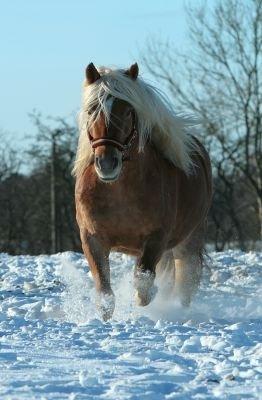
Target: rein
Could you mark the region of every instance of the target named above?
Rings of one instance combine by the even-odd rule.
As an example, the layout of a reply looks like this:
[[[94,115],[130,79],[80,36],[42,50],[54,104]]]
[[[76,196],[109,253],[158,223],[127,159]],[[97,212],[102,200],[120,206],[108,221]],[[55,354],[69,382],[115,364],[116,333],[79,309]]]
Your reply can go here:
[[[110,145],[118,149],[122,154],[123,161],[124,160],[129,160],[129,158],[128,153],[136,136],[137,136],[137,130],[135,125],[135,121],[134,120],[133,126],[131,132],[127,138],[124,143],[119,142],[118,140],[112,139],[105,137],[103,137],[96,139],[93,138],[88,131],[88,135],[90,143],[94,152],[97,147]]]

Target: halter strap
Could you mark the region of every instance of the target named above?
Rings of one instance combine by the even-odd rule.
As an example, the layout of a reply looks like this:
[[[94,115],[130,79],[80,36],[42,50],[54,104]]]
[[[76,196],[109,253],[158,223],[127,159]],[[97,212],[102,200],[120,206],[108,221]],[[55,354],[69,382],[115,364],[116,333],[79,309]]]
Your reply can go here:
[[[101,139],[92,140],[91,145],[92,143],[92,148],[95,149],[100,146],[107,145],[111,145],[117,148],[118,150],[123,151],[125,150],[125,145],[124,145],[117,141],[113,139],[103,138],[99,138]]]
[[[103,137],[96,139],[92,138],[88,130],[88,132],[89,140],[93,150],[93,153],[97,147],[110,145],[117,148],[122,154],[123,160],[125,160],[129,159],[128,154],[127,154],[134,140],[137,135],[137,131],[135,125],[135,120],[133,126],[131,133],[127,138],[124,143],[122,143],[117,140],[105,137]]]

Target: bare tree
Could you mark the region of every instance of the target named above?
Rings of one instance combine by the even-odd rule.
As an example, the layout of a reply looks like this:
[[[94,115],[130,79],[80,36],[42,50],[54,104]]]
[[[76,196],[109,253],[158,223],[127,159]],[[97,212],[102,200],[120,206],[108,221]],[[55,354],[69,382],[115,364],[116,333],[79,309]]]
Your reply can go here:
[[[11,174],[18,173],[22,163],[20,158],[19,158],[16,150],[10,146],[6,138],[6,134],[4,132],[0,132],[0,182],[2,181],[11,175]]]
[[[243,176],[248,184],[246,190],[251,191],[257,200],[256,212],[262,234],[262,154],[261,150],[262,134],[262,0],[251,0],[247,2],[240,0],[218,0],[210,10],[206,4],[200,7],[188,7],[189,28],[192,45],[187,53],[181,54],[168,42],[164,43],[156,40],[150,40],[147,46],[146,55],[142,57],[148,71],[167,86],[176,106],[180,110],[196,113],[201,119],[203,127],[202,137],[211,154],[215,172],[225,182],[232,176]]]
[[[49,176],[49,180],[50,196],[49,194],[50,204],[49,224],[50,230],[50,251],[54,253],[61,250],[64,246],[63,242],[65,236],[63,227],[66,223],[71,234],[71,240],[74,247],[78,247],[75,233],[76,229],[73,210],[74,210],[73,202],[74,184],[71,174],[72,164],[75,157],[75,152],[77,137],[77,132],[76,127],[69,125],[63,118],[51,118],[49,122],[53,125],[55,122],[55,127],[50,126],[48,121],[44,123],[40,114],[33,113],[31,116],[38,130],[36,141],[29,152],[30,156],[37,162],[35,166],[39,169],[47,168]]]
[[[7,143],[5,134],[1,135],[0,146],[0,251],[8,252],[12,254],[30,253],[34,254],[67,250],[79,251],[81,247],[75,217],[74,192],[74,180],[71,173],[75,153],[77,138],[77,129],[62,118],[43,120],[39,114],[34,114],[33,120],[37,128],[37,134],[31,138],[30,148],[26,153],[16,152]],[[20,165],[26,167],[21,170]]]

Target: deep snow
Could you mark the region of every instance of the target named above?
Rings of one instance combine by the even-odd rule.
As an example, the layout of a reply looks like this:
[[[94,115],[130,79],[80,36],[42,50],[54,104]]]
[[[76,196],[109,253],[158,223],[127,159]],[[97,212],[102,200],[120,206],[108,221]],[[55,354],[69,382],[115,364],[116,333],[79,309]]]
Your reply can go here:
[[[262,253],[243,253],[239,251],[228,251],[221,253],[210,253],[209,267],[204,269],[201,287],[190,309],[186,311],[175,303],[165,303],[158,294],[152,304],[145,308],[138,308],[134,305],[132,284],[133,260],[129,257],[116,253],[111,255],[111,270],[113,285],[116,296],[116,308],[113,320],[106,323],[102,322],[96,312],[92,278],[82,255],[68,252],[51,256],[42,255],[37,257],[0,255],[0,399],[71,399],[131,399],[135,400],[188,399],[231,399],[262,398],[262,349],[261,340],[262,292]]]

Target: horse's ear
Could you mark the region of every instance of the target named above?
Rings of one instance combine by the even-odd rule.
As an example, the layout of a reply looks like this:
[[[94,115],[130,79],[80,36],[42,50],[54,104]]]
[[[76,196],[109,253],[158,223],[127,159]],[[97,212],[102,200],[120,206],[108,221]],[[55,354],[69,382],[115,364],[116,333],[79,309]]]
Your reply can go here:
[[[132,65],[131,66],[127,71],[126,69],[125,74],[129,76],[131,79],[136,80],[139,72],[139,68],[137,63],[136,63]]]
[[[87,83],[90,84],[94,83],[96,80],[100,79],[101,76],[96,68],[93,63],[90,63],[86,68],[86,75]]]

